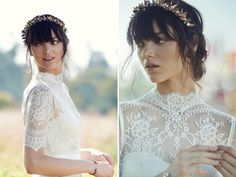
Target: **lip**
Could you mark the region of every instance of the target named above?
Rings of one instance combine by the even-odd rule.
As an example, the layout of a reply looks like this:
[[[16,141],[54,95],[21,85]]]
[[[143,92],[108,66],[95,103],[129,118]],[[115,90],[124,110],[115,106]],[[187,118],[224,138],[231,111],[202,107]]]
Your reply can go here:
[[[147,69],[155,69],[160,67],[161,66],[152,62],[146,62],[144,66],[146,70]]]
[[[44,57],[43,60],[46,61],[50,61],[54,59],[56,57]]]

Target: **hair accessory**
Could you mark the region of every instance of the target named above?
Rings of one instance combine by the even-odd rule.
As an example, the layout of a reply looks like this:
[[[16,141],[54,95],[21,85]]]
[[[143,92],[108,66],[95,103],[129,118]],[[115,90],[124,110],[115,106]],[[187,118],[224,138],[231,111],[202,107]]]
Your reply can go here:
[[[183,8],[179,7],[179,1],[177,0],[151,0],[153,1],[148,0],[144,0],[144,2],[135,7],[134,7],[133,11],[134,15],[140,11],[144,11],[149,7],[154,7],[156,6],[164,9],[173,13],[183,21],[186,26],[190,27],[194,26],[194,24],[190,18],[187,18],[187,14],[188,14]]]
[[[43,15],[37,16],[27,22],[27,23],[22,31],[22,38],[25,42],[26,36],[28,31],[31,27],[32,26],[39,22],[44,21],[49,21],[53,22],[57,24],[61,27],[64,32],[68,31],[67,30],[65,27],[65,25],[63,21],[59,19],[54,16],[47,14]]]

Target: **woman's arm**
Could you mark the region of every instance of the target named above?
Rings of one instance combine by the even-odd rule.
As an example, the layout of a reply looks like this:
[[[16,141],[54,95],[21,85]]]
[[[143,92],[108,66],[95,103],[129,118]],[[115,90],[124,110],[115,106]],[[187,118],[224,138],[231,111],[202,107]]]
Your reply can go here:
[[[30,174],[39,174],[49,176],[60,176],[71,175],[81,173],[88,173],[93,174],[94,172],[96,177],[100,177],[105,176],[111,177],[113,174],[113,167],[107,163],[101,162],[94,163],[94,161],[88,160],[73,160],[56,158],[44,155],[44,148],[41,148],[37,151],[36,151],[29,147],[25,147],[25,162],[24,160],[26,171]],[[96,169],[96,173],[95,173],[95,169]]]
[[[93,161],[85,160],[70,160],[51,157],[43,154],[44,148],[41,148],[37,151],[36,151],[29,147],[25,147],[25,158],[24,162],[25,166],[26,169],[29,174],[40,174],[48,176],[59,176],[70,175],[78,173],[90,173],[90,174],[94,173],[95,169],[97,166]]]
[[[113,168],[108,163],[100,162],[95,163],[94,161],[88,160],[73,160],[57,158],[51,157],[44,154],[44,152],[46,145],[46,138],[49,120],[53,117],[54,110],[54,106],[53,96],[50,89],[42,85],[39,85],[33,89],[29,94],[25,107],[24,116],[25,138],[24,162],[27,172],[31,174],[39,174],[49,176],[62,176],[80,173],[88,173],[95,174],[96,177],[108,176],[112,176],[113,172]]]

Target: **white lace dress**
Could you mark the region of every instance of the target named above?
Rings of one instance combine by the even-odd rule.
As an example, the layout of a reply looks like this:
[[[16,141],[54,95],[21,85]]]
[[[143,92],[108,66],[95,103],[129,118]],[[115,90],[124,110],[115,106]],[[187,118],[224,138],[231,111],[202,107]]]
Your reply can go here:
[[[175,93],[167,95],[161,95],[154,89],[153,89],[142,97],[132,101],[123,102],[120,105],[120,171],[121,177],[153,177],[157,176],[167,169],[178,153],[181,149],[190,147],[196,145],[224,145],[236,147],[236,142],[235,119],[231,116],[225,113],[216,110],[203,102],[197,93],[191,93],[185,96]],[[221,176],[212,165],[204,165],[201,167],[208,171],[208,175],[201,175],[201,177],[219,177]]]
[[[80,159],[80,136],[81,122],[79,113],[74,105],[68,92],[68,89],[63,82],[62,78],[62,74],[58,75],[54,75],[49,73],[38,72],[32,79],[29,84],[26,88],[24,92],[22,107],[24,125],[25,129],[25,146],[30,147],[37,151],[38,149],[44,147],[46,155],[59,158],[72,159]],[[69,177],[80,177],[80,173],[76,175],[72,175]],[[44,177],[46,176],[35,175],[34,176]]]

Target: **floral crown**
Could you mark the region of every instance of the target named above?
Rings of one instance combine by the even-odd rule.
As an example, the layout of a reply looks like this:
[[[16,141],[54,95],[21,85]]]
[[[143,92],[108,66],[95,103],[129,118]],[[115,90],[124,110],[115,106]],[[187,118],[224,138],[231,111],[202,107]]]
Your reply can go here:
[[[63,21],[59,19],[54,16],[47,14],[43,15],[40,15],[35,17],[27,22],[27,23],[22,31],[22,38],[24,42],[25,42],[28,31],[32,26],[39,22],[44,21],[48,21],[53,22],[57,24],[61,27],[64,32],[68,31],[67,30],[65,27],[65,25]]]
[[[184,9],[179,6],[179,0],[154,0],[150,1],[148,0],[144,0],[144,2],[135,7],[134,7],[133,11],[134,15],[140,11],[144,11],[149,7],[159,7],[164,9],[173,13],[182,20],[185,25],[189,27],[195,26],[191,19],[187,17],[187,13],[188,14]]]

